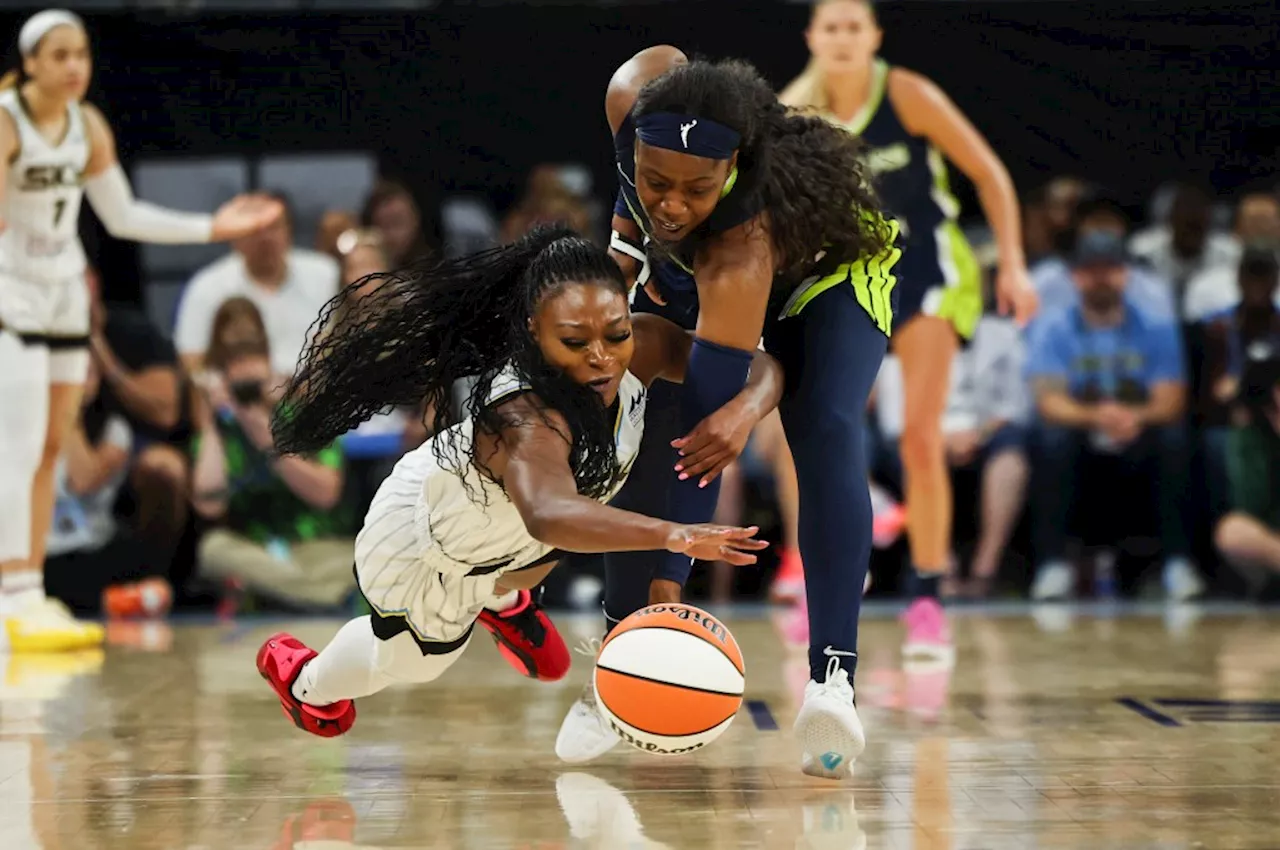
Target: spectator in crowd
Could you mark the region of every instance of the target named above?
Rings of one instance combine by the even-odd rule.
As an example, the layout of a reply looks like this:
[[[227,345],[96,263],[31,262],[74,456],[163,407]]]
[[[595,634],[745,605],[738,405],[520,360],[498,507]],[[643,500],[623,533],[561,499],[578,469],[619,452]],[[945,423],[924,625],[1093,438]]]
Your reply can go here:
[[[234,252],[197,272],[184,291],[178,313],[174,340],[184,365],[192,376],[201,376],[217,309],[225,300],[237,296],[247,297],[257,306],[267,329],[275,373],[282,376],[292,375],[311,326],[323,305],[338,291],[339,265],[327,255],[292,245],[292,213],[286,203],[286,214],[271,227],[233,242]],[[278,192],[269,196],[286,201]]]
[[[360,223],[363,227],[375,229],[380,232],[390,268],[400,268],[431,254],[430,247],[423,231],[423,219],[420,208],[408,189],[396,181],[380,180],[367,198],[360,217]]]
[[[1280,259],[1269,242],[1246,247],[1236,272],[1239,303],[1206,318],[1204,324],[1204,349],[1198,405],[1203,432],[1211,509],[1217,516],[1226,504],[1228,495],[1227,450],[1231,409],[1239,393],[1241,374],[1249,353],[1259,346],[1280,351]]]
[[[1257,345],[1244,371],[1235,411],[1236,422],[1230,433],[1227,444],[1228,475],[1231,487],[1231,510],[1217,525],[1215,540],[1218,549],[1227,562],[1246,576],[1255,592],[1280,573],[1280,344]]]
[[[1230,308],[1239,303],[1242,294],[1238,284],[1239,267],[1234,264],[1223,264],[1199,273],[1189,282],[1183,302],[1183,316],[1186,322],[1201,321],[1214,314]],[[1236,208],[1234,233],[1239,247],[1254,246],[1268,248],[1280,257],[1280,198],[1273,194],[1260,192],[1246,195]],[[1277,293],[1277,302],[1280,306],[1280,293]]]
[[[274,455],[270,419],[281,389],[273,384],[269,347],[265,339],[242,341],[217,354],[211,386],[218,387],[198,409],[197,433],[194,439],[193,502],[197,514],[222,526],[205,534],[198,547],[198,569],[203,577],[238,586],[278,602],[306,608],[334,608],[349,597],[355,586],[351,565],[354,559],[353,518],[341,506],[344,482],[342,449],[336,443],[313,458]]]
[[[1121,205],[1107,194],[1095,192],[1078,200],[1070,225],[1059,236],[1059,241],[1070,238],[1065,249],[1039,263],[1032,273],[1032,281],[1038,292],[1041,304],[1040,317],[1047,316],[1078,303],[1080,297],[1070,266],[1070,253],[1076,242],[1092,233],[1101,232],[1112,234],[1121,239],[1127,239],[1130,228],[1129,217]],[[1175,314],[1175,302],[1171,283],[1149,268],[1127,260],[1127,294],[1147,308],[1171,316]]]
[[[1172,283],[1177,304],[1181,304],[1190,280],[1199,273],[1220,266],[1233,266],[1238,259],[1239,248],[1228,234],[1212,232],[1212,197],[1203,189],[1190,183],[1178,186],[1172,201],[1168,222],[1151,227],[1134,235],[1129,242],[1129,250],[1137,259],[1147,264],[1158,274]]]
[[[1073,261],[1073,273],[1081,294],[1079,303],[1051,314],[1029,344],[1028,371],[1040,420],[1036,435],[1036,471],[1044,477],[1037,489],[1034,509],[1038,568],[1031,594],[1039,600],[1067,597],[1074,583],[1073,571],[1065,559],[1069,517],[1079,501],[1078,473],[1085,456],[1100,455],[1116,458],[1120,470],[1153,487],[1152,497],[1157,501],[1165,559],[1163,575],[1167,595],[1176,600],[1201,594],[1204,585],[1189,560],[1189,548],[1182,510],[1187,462],[1182,424],[1186,391],[1179,329],[1171,317],[1154,314],[1125,293],[1128,276],[1124,243],[1114,233],[1094,232],[1080,239]]]
[[[1056,253],[1068,252],[1073,244],[1074,234],[1071,228],[1076,219],[1078,206],[1089,190],[1089,186],[1083,181],[1073,176],[1061,176],[1051,180],[1045,187],[1045,212],[1050,237]]]
[[[1033,269],[1039,263],[1055,254],[1054,234],[1050,221],[1047,194],[1047,187],[1039,187],[1026,195],[1021,201],[1023,246],[1029,269]]]
[[[338,248],[338,238],[344,233],[358,227],[358,221],[355,215],[347,211],[332,209],[327,211],[322,215],[318,225],[314,247],[317,252],[328,255],[340,263],[342,259],[341,253]]]
[[[590,212],[584,201],[562,178],[560,166],[544,164],[538,166],[531,172],[524,195],[504,220],[501,235],[503,242],[514,241],[538,226],[546,224],[563,224],[590,238],[591,222]]]
[[[101,280],[95,268],[85,270],[91,305],[90,354],[102,387],[92,404],[98,414],[123,417],[134,437],[126,476],[134,507],[134,529],[151,550],[152,556],[167,566],[187,525],[188,464],[185,454],[177,446],[183,431],[181,371],[174,348],[139,310],[118,305],[107,307],[103,301]]]
[[[1023,375],[1025,352],[1020,332],[1011,320],[988,314],[980,320],[970,344],[959,352],[952,368],[950,392],[942,423],[948,462],[953,470],[979,473],[980,530],[967,582],[960,582],[954,574],[946,582],[950,594],[982,599],[989,595],[1003,556],[1023,508],[1029,471],[1026,444],[1026,423],[1029,405]],[[883,462],[891,467],[895,485],[902,483],[897,444],[902,425],[903,388],[900,369],[896,361],[887,357],[877,382],[877,411],[880,432],[886,440]]]
[[[45,570],[46,592],[81,614],[105,613],[112,616],[160,616],[168,612],[173,591],[164,577],[167,572],[172,552],[159,552],[117,524],[113,504],[127,478],[133,434],[127,419],[121,412],[94,412],[102,382],[97,359],[90,362],[80,413],[69,432],[55,472],[56,501],[48,541],[48,557]]]

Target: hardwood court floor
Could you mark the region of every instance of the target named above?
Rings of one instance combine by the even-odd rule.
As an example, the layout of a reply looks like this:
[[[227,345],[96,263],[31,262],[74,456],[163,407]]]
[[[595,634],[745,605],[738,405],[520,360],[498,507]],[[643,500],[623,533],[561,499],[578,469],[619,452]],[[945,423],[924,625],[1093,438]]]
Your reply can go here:
[[[903,672],[896,651],[901,632],[885,610],[864,621],[858,697],[870,742],[852,781],[842,786],[804,777],[789,732],[806,669],[801,656],[786,649],[767,612],[742,612],[727,618],[746,654],[749,704],[723,739],[696,755],[664,759],[621,748],[588,767],[569,768],[556,761],[552,746],[562,716],[590,670],[584,659],[559,686],[519,679],[484,638],[436,685],[389,692],[361,701],[358,724],[344,740],[323,741],[294,730],[253,668],[254,650],[278,623],[176,624],[171,631],[115,631],[106,652],[47,658],[9,657],[0,676],[0,850],[197,850],[339,850],[343,848],[800,848],[1210,848],[1280,848],[1280,616],[1235,608],[1099,616],[1076,608],[1030,614],[1022,609],[962,613],[955,620],[960,656],[955,672]],[[303,639],[321,646],[338,623],[312,620],[290,624]],[[558,617],[570,640],[593,633],[595,618]]]

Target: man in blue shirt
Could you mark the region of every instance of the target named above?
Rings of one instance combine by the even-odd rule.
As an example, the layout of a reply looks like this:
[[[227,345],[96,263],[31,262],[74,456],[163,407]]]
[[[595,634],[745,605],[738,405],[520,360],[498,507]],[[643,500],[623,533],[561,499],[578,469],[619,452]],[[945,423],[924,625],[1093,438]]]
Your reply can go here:
[[[1037,600],[1069,596],[1075,577],[1065,558],[1068,519],[1078,493],[1077,473],[1088,455],[1113,456],[1120,470],[1154,486],[1160,517],[1160,534],[1165,552],[1164,581],[1169,596],[1182,600],[1203,592],[1203,583],[1188,560],[1189,547],[1181,510],[1187,470],[1183,423],[1186,383],[1179,331],[1171,316],[1149,309],[1128,292],[1129,275],[1124,244],[1117,234],[1101,231],[1082,234],[1072,258],[1072,275],[1080,297],[1076,304],[1060,308],[1042,319],[1043,324],[1031,338],[1027,369],[1037,409],[1037,471],[1044,476],[1033,510],[1039,567],[1032,593]]]

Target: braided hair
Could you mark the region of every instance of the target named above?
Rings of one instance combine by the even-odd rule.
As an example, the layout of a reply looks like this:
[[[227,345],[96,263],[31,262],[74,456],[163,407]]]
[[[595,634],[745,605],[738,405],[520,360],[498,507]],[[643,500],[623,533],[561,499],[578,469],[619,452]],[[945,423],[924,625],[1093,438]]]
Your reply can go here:
[[[540,402],[540,416],[550,424],[546,411],[558,411],[569,427],[570,460],[580,492],[597,498],[607,492],[619,475],[611,423],[599,394],[547,365],[530,331],[529,323],[542,300],[571,284],[601,285],[626,297],[626,283],[618,266],[603,250],[564,227],[542,227],[513,243],[454,259],[428,261],[400,271],[371,274],[351,284],[326,304],[311,331],[311,339],[272,422],[277,451],[302,454],[317,451],[375,414],[426,402],[436,458],[465,481],[467,464],[493,478],[476,454],[476,441],[459,441],[450,406],[452,388],[462,378],[476,379],[465,404],[477,430],[495,433],[515,424],[488,404],[494,379],[509,366]]]
[[[675,67],[647,83],[638,94],[633,114],[638,118],[651,113],[670,112],[702,116],[739,132],[741,139],[738,151],[738,179],[733,192],[758,193],[769,216],[771,237],[779,258],[776,273],[788,277],[807,274],[816,255],[825,250],[846,257],[873,257],[890,247],[891,231],[879,209],[860,138],[817,116],[791,111],[779,102],[770,86],[753,66],[738,59],[715,62],[695,61]]]

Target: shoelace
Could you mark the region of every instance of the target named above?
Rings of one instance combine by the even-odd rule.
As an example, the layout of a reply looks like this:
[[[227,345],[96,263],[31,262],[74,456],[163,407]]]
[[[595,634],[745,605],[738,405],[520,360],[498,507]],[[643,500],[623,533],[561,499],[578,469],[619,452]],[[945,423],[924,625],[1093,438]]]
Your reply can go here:
[[[602,643],[601,638],[592,638],[588,639],[582,639],[573,651],[578,654],[595,660],[599,653]],[[592,681],[588,680],[580,698],[580,702],[594,712],[597,708],[595,696],[595,689]]]
[[[843,669],[840,661],[840,657],[851,657],[856,659],[856,652],[836,650],[830,646],[824,648],[823,652],[829,659],[827,666],[825,679],[820,686],[824,691],[836,694],[845,686],[849,684],[848,672]]]

